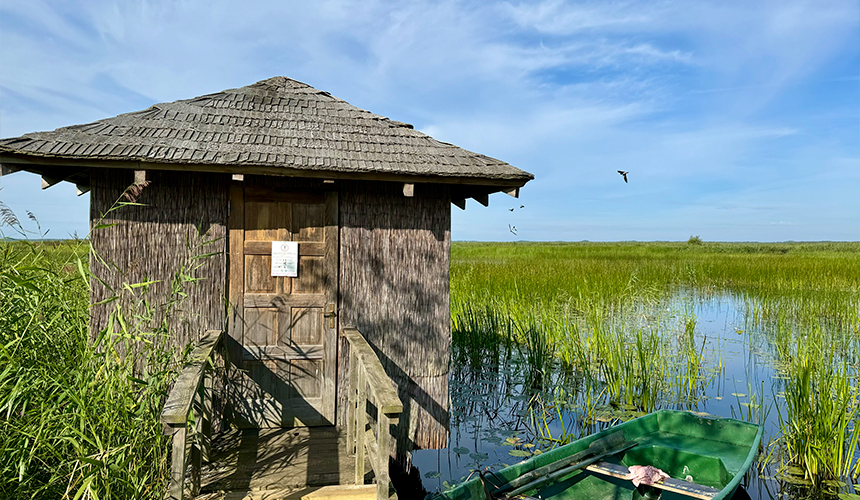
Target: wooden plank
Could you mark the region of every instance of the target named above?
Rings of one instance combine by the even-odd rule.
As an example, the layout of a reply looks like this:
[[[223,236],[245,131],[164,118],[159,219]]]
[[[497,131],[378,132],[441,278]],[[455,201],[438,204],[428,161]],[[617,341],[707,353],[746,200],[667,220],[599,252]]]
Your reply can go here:
[[[380,462],[379,449],[376,438],[372,429],[368,428],[364,435],[363,441],[366,448],[367,457],[375,476],[379,475],[380,467]]]
[[[58,177],[46,175],[41,175],[41,189],[46,189],[63,181],[65,179],[62,177]]]
[[[405,183],[403,186],[403,193],[405,197],[414,197],[414,183]]]
[[[242,358],[247,361],[254,360],[321,360],[324,356],[324,350],[322,345],[244,345]]]
[[[357,396],[356,400],[357,406],[355,424],[356,445],[355,456],[355,467],[354,484],[364,484],[366,450],[365,441],[366,443],[365,435],[367,428],[367,413],[366,409],[367,399],[367,387],[366,372],[363,364],[360,360],[356,367],[349,367],[357,371]]]
[[[77,185],[76,183],[76,196],[80,196],[90,191],[90,186],[87,184],[82,184],[78,183]]]
[[[377,486],[377,500],[388,500],[389,494],[390,477],[389,472],[390,437],[390,424],[389,419],[384,412],[379,413],[377,423],[378,427],[377,432],[377,467],[374,471],[376,476]]]
[[[228,285],[228,301],[229,305],[228,332],[232,340],[230,356],[236,362],[240,362],[241,350],[244,334],[244,250],[244,183],[232,182],[230,186],[230,211],[228,219],[229,232]]]
[[[403,411],[403,405],[399,398],[392,382],[385,372],[376,354],[357,329],[353,328],[348,328],[344,330],[344,335],[350,344],[350,350],[354,349],[361,365],[365,367],[366,376],[374,402],[381,412],[395,418]]]
[[[318,307],[291,307],[291,319],[289,327],[289,336],[284,335],[284,341],[288,343],[301,344],[315,344],[324,345],[325,341],[324,336],[323,311]]]
[[[21,169],[15,166],[6,164],[2,164],[1,166],[0,164],[0,176],[5,176],[10,174],[21,170]]]
[[[357,367],[358,363],[358,359],[353,350],[349,349],[349,364],[348,389],[347,402],[348,404],[346,417],[347,421],[347,441],[348,445],[347,449],[350,454],[355,453],[356,445],[356,409],[357,399],[358,371]]]
[[[298,241],[318,242],[322,243],[324,239],[325,215],[325,199],[323,198],[320,203],[306,204],[293,202],[293,215],[292,226],[293,240]]]
[[[187,431],[183,424],[173,435],[172,448],[172,457],[169,482],[167,491],[165,497],[166,500],[183,500],[185,487],[184,483],[185,479],[186,449],[186,439]]]
[[[323,271],[325,302],[333,316],[327,316],[323,322],[322,330],[325,353],[325,360],[323,366],[322,411],[332,423],[336,421],[337,406],[336,401],[337,397],[338,331],[338,319],[336,315],[338,301],[339,285],[339,204],[337,191],[327,191],[325,195],[324,230],[324,267]]]
[[[466,210],[466,199],[464,198],[455,198],[451,200],[452,205],[453,204],[462,210]]]
[[[323,192],[305,191],[288,191],[258,186],[247,186],[245,191],[246,201],[261,202],[282,202],[304,204],[323,204],[325,199]]]
[[[255,293],[244,293],[243,298],[246,308],[274,308],[283,309],[293,307],[323,307],[326,301],[326,295],[319,293],[297,294],[256,293]]]
[[[244,241],[244,251],[245,255],[271,255],[271,241]],[[320,242],[303,242],[299,241],[299,256],[325,256],[325,244]]]
[[[12,153],[0,154],[0,163],[28,170],[27,165],[63,168],[101,168],[143,170],[164,170],[255,175],[325,179],[378,181],[412,183],[427,183],[478,186],[489,189],[494,193],[505,187],[522,187],[533,177],[513,179],[489,179],[482,177],[438,176],[416,175],[376,172],[338,172],[322,170],[311,170],[278,166],[240,165],[219,165],[209,164],[114,160],[76,159],[45,157]]]
[[[203,491],[241,490],[271,491],[275,488],[299,489],[314,485],[318,486],[354,483],[354,457],[347,453],[347,441],[344,429],[331,426],[308,428],[282,428],[243,430],[231,429],[215,436],[212,463],[203,466]],[[375,499],[375,485],[368,485],[372,490]],[[266,497],[275,500],[283,497],[278,496]]]
[[[472,198],[476,200],[477,202],[486,207],[489,205],[489,198],[488,194],[477,194],[472,196]]]
[[[218,330],[210,330],[198,343],[189,357],[189,362],[184,366],[168,396],[161,415],[162,422],[172,425],[185,424],[194,398],[201,383],[204,370],[208,362],[208,359],[221,341],[222,331]]]
[[[649,485],[655,488],[661,489],[701,500],[710,500],[719,494],[721,490],[708,486],[686,481],[669,478],[660,482]],[[629,473],[628,468],[622,465],[605,462],[598,462],[587,467],[586,470],[596,473],[620,479],[628,479]]]
[[[323,487],[315,491],[302,496],[300,500],[372,500],[377,498],[375,485],[333,485]]]
[[[293,279],[294,293],[304,294],[308,293],[317,294],[321,294],[326,293],[326,283],[328,282],[326,274],[326,257],[304,256],[300,256],[298,266],[298,276]]]

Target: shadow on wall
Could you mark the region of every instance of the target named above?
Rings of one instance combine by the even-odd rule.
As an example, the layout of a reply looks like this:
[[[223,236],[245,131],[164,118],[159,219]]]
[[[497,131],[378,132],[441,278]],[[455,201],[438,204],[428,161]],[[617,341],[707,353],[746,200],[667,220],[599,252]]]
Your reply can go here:
[[[415,447],[438,448],[446,445],[448,436],[448,376],[451,341],[449,293],[450,217],[450,192],[447,186],[416,185],[414,197],[404,197],[401,183],[354,183],[342,184],[340,198],[340,327],[356,327],[376,351],[387,373],[397,385],[399,394],[404,404],[404,415],[397,428],[398,460],[408,462],[407,452]],[[339,371],[339,408],[345,408],[346,369]],[[344,368],[348,361],[348,347],[342,339],[339,348],[339,365]]]
[[[91,236],[92,250],[90,268],[96,278],[91,285],[91,303],[96,304],[111,297],[127,283],[154,282],[148,286],[150,297],[169,297],[175,278],[183,265],[193,262],[195,281],[186,288],[187,297],[172,312],[168,327],[175,336],[173,344],[180,348],[197,339],[208,329],[224,327],[225,314],[223,301],[226,271],[227,175],[178,172],[148,172],[149,184],[137,193],[134,205],[117,206],[117,200],[128,202],[122,193],[135,181],[132,170],[93,169],[91,173],[91,223],[104,226],[93,230]],[[109,313],[117,304],[109,303],[92,307],[90,314],[90,332],[98,332],[106,326]],[[122,298],[123,309],[134,308],[134,297]]]

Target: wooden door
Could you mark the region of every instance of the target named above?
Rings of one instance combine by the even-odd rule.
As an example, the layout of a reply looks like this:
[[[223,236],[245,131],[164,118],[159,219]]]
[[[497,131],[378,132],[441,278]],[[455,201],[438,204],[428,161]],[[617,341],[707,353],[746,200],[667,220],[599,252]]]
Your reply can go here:
[[[260,427],[329,425],[335,422],[337,324],[336,317],[338,262],[337,195],[335,191],[291,192],[248,186],[237,181],[231,188],[230,239],[230,327],[231,355],[239,369],[234,371],[230,401],[235,421],[239,426]],[[297,277],[273,277],[271,270],[272,241],[297,241],[299,254]]]

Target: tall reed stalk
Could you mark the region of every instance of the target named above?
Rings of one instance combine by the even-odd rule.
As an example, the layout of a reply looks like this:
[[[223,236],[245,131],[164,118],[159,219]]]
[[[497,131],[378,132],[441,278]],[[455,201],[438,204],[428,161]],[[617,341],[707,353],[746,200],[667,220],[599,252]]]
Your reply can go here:
[[[166,319],[153,311],[168,310],[185,296],[185,288],[195,281],[196,262],[192,259],[177,269],[167,297],[149,297],[146,284],[127,284],[123,287],[138,307],[131,318],[116,302],[106,329],[91,340],[88,324],[89,290],[88,243],[85,239],[59,244],[36,241],[8,241],[0,235],[0,451],[0,498],[106,499],[110,498],[163,499],[168,473],[168,438],[163,435],[159,416],[167,391],[183,358],[170,345]],[[3,221],[27,236],[9,209],[4,206]]]

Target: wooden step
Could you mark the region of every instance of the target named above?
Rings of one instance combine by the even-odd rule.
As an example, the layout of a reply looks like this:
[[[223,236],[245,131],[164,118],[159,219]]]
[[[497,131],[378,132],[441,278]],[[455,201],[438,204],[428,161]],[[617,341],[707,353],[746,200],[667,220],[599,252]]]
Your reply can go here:
[[[196,500],[344,500],[348,499],[365,500],[376,500],[376,484],[366,485],[335,485],[316,487],[309,487],[298,489],[276,489],[256,490],[210,493],[198,496]]]
[[[302,500],[341,500],[346,499],[369,500],[375,500],[377,497],[377,488],[375,484],[367,485],[335,485],[322,487],[315,491],[307,494],[301,497]]]

